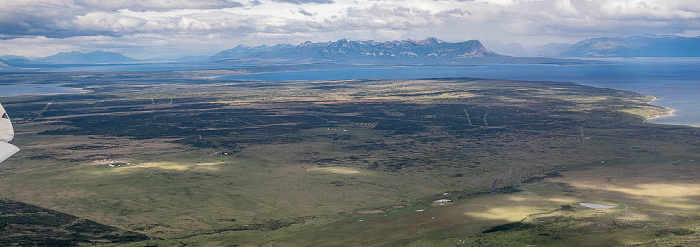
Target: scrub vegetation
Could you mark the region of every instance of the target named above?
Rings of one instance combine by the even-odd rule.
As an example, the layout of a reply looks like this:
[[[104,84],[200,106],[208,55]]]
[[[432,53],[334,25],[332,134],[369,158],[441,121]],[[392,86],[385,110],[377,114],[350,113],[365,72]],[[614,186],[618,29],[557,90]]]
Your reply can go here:
[[[0,197],[54,210],[150,238],[128,243],[102,243],[136,246],[229,245],[322,246],[344,245],[431,246],[520,246],[525,245],[560,246],[591,239],[590,246],[670,246],[698,240],[700,180],[695,167],[700,139],[696,128],[643,123],[648,118],[669,114],[667,109],[651,105],[652,96],[567,83],[510,81],[463,78],[413,80],[367,80],[260,82],[211,79],[217,72],[181,72],[62,74],[13,74],[2,77],[3,82],[60,83],[86,90],[82,93],[2,98],[18,132],[14,143],[23,151],[0,166]],[[595,203],[617,206],[607,210],[586,208],[577,203]],[[433,202],[445,198],[452,202]]]

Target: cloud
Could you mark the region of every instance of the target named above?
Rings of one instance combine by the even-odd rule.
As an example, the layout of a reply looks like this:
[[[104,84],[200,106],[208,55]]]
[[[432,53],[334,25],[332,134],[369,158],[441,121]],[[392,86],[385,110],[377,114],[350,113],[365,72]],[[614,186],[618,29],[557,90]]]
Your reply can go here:
[[[74,0],[75,5],[84,7],[90,9],[103,11],[108,10],[119,10],[126,9],[138,11],[161,11],[177,9],[213,9],[230,8],[244,6],[241,3],[229,0],[169,0],[165,1],[161,0],[141,0],[137,1],[129,0]]]
[[[99,12],[92,12],[85,15],[77,16],[73,22],[72,28],[79,30],[88,30],[92,32],[98,32],[117,33],[123,31],[132,32],[146,30],[146,27],[149,22],[143,19],[111,13]]]
[[[299,12],[300,13],[306,16],[313,16],[313,13],[311,13],[302,9],[300,9]]]
[[[333,24],[331,28],[356,29],[368,29],[373,30],[382,29],[405,30],[417,27],[423,27],[434,26],[440,23],[440,19],[438,18],[428,10],[418,8],[398,7],[385,7],[378,5],[374,5],[368,8],[351,8],[347,10],[346,15],[338,20],[327,20],[326,23]]]
[[[271,0],[275,2],[280,2],[298,4],[332,4],[336,2],[333,0]]]
[[[55,33],[59,30],[69,27],[68,23],[75,18],[74,10],[64,2],[60,1],[46,1],[41,4],[33,4],[28,1],[8,0],[0,2],[0,33],[11,36],[18,35],[41,35]]]
[[[243,6],[240,2],[228,0],[142,0],[138,1],[118,0],[45,0],[41,1],[3,0],[0,4],[0,35],[7,37],[19,37],[29,35],[52,37],[64,37],[94,35],[113,35],[117,36],[148,31],[156,31],[173,30],[163,26],[170,23],[153,21],[127,15],[125,12],[134,11],[146,13],[154,11],[176,13],[180,10],[189,10],[202,11],[216,9],[234,8]]]
[[[194,47],[204,43],[208,46],[197,50],[203,53],[214,52],[243,43],[249,44],[300,43],[306,40],[321,41],[344,38],[385,40],[392,39],[420,39],[433,36],[452,41],[475,39],[499,41],[505,43],[517,42],[524,45],[537,45],[549,42],[574,42],[588,37],[646,34],[700,34],[700,5],[681,0],[590,0],[582,1],[560,0],[300,0],[148,0],[137,1],[117,0],[45,0],[37,1],[15,0],[1,0],[0,5],[0,38],[13,44],[24,41],[28,50],[43,42],[61,51],[73,45],[59,45],[63,42],[76,42],[75,49],[118,49],[126,53],[149,47],[152,51],[181,49],[185,52],[192,52]]]

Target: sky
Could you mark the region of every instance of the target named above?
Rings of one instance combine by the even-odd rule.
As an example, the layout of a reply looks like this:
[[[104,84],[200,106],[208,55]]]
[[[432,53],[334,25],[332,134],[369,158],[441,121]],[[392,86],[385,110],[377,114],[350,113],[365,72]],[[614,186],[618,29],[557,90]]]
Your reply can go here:
[[[251,45],[329,41],[341,39],[382,41],[411,39],[416,40],[434,37],[450,42],[479,39],[490,49],[497,51],[520,46],[528,48],[551,43],[575,43],[586,38],[612,36],[626,36],[648,34],[691,36],[700,36],[700,4],[695,0],[0,0],[0,54],[30,57],[41,57],[69,51],[111,51],[142,59],[158,57],[173,58],[191,55],[210,55],[241,44]]]

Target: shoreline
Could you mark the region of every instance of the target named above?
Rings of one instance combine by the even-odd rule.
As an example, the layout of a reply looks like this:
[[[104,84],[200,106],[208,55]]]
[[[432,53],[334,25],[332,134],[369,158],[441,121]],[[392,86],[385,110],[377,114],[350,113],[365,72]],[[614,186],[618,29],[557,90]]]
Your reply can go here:
[[[669,115],[662,115],[650,117],[648,117],[642,122],[646,123],[649,123],[650,120],[654,120],[656,119],[670,117],[674,117],[677,110],[670,108],[662,106],[658,106],[661,107],[662,107],[668,110],[667,113]],[[668,124],[671,125],[682,125],[684,124]],[[686,126],[691,126],[693,125],[684,125]],[[692,126],[694,127],[696,127],[696,126]]]
[[[660,115],[644,117],[643,123],[663,125],[676,126],[683,126],[696,128],[700,128],[700,124],[671,123],[658,123],[653,121],[658,119],[676,117],[676,113],[678,110],[666,106],[655,104],[653,103],[663,98],[651,94],[647,92],[643,92],[631,89],[618,88],[610,87],[606,87],[602,85],[593,85],[581,82],[573,82],[574,84],[592,87],[610,89],[615,90],[632,92],[650,96],[654,98],[645,103],[657,107],[661,107],[667,110],[664,115]]]
[[[648,117],[642,122],[644,123],[657,124],[664,125],[679,126],[683,126],[696,128],[700,128],[700,125],[685,124],[667,123],[660,123],[650,122],[653,120],[662,118],[675,117],[676,115],[677,110],[672,108],[667,107],[658,105],[654,105],[654,106],[661,107],[665,108],[667,111],[667,115],[662,115],[650,117]],[[651,104],[661,98],[655,96],[653,97],[655,98],[650,101],[646,103]]]
[[[643,122],[645,123],[649,123],[650,120],[658,119],[660,118],[671,117],[675,116],[675,113],[677,110],[667,107],[658,105],[654,105],[654,106],[661,107],[665,108],[667,111],[667,115],[660,115],[651,117],[647,117]],[[652,103],[656,101],[660,98],[659,97],[653,96],[654,98],[648,102],[646,103],[652,105],[654,104]],[[692,127],[697,127],[695,126],[694,126]]]

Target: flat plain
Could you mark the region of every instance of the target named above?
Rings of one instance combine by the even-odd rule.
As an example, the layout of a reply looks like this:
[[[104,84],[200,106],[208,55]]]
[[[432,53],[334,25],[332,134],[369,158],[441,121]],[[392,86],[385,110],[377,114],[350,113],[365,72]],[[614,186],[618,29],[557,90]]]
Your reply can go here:
[[[644,123],[645,119],[668,114],[668,109],[651,105],[654,96],[566,83],[512,81],[463,78],[408,80],[369,80],[261,82],[211,79],[219,74],[213,70],[188,72],[108,73],[37,73],[4,75],[1,82],[60,83],[84,90],[73,94],[9,97],[1,99],[15,123],[17,134],[14,144],[23,149],[16,157],[0,165],[0,197],[94,221],[135,236],[148,236],[148,241],[137,238],[130,242],[101,240],[74,243],[139,246],[232,245],[303,246],[530,246],[674,246],[700,242],[697,225],[700,221],[700,182],[698,170],[700,139],[697,128]],[[584,207],[580,203],[615,206],[607,210]]]

